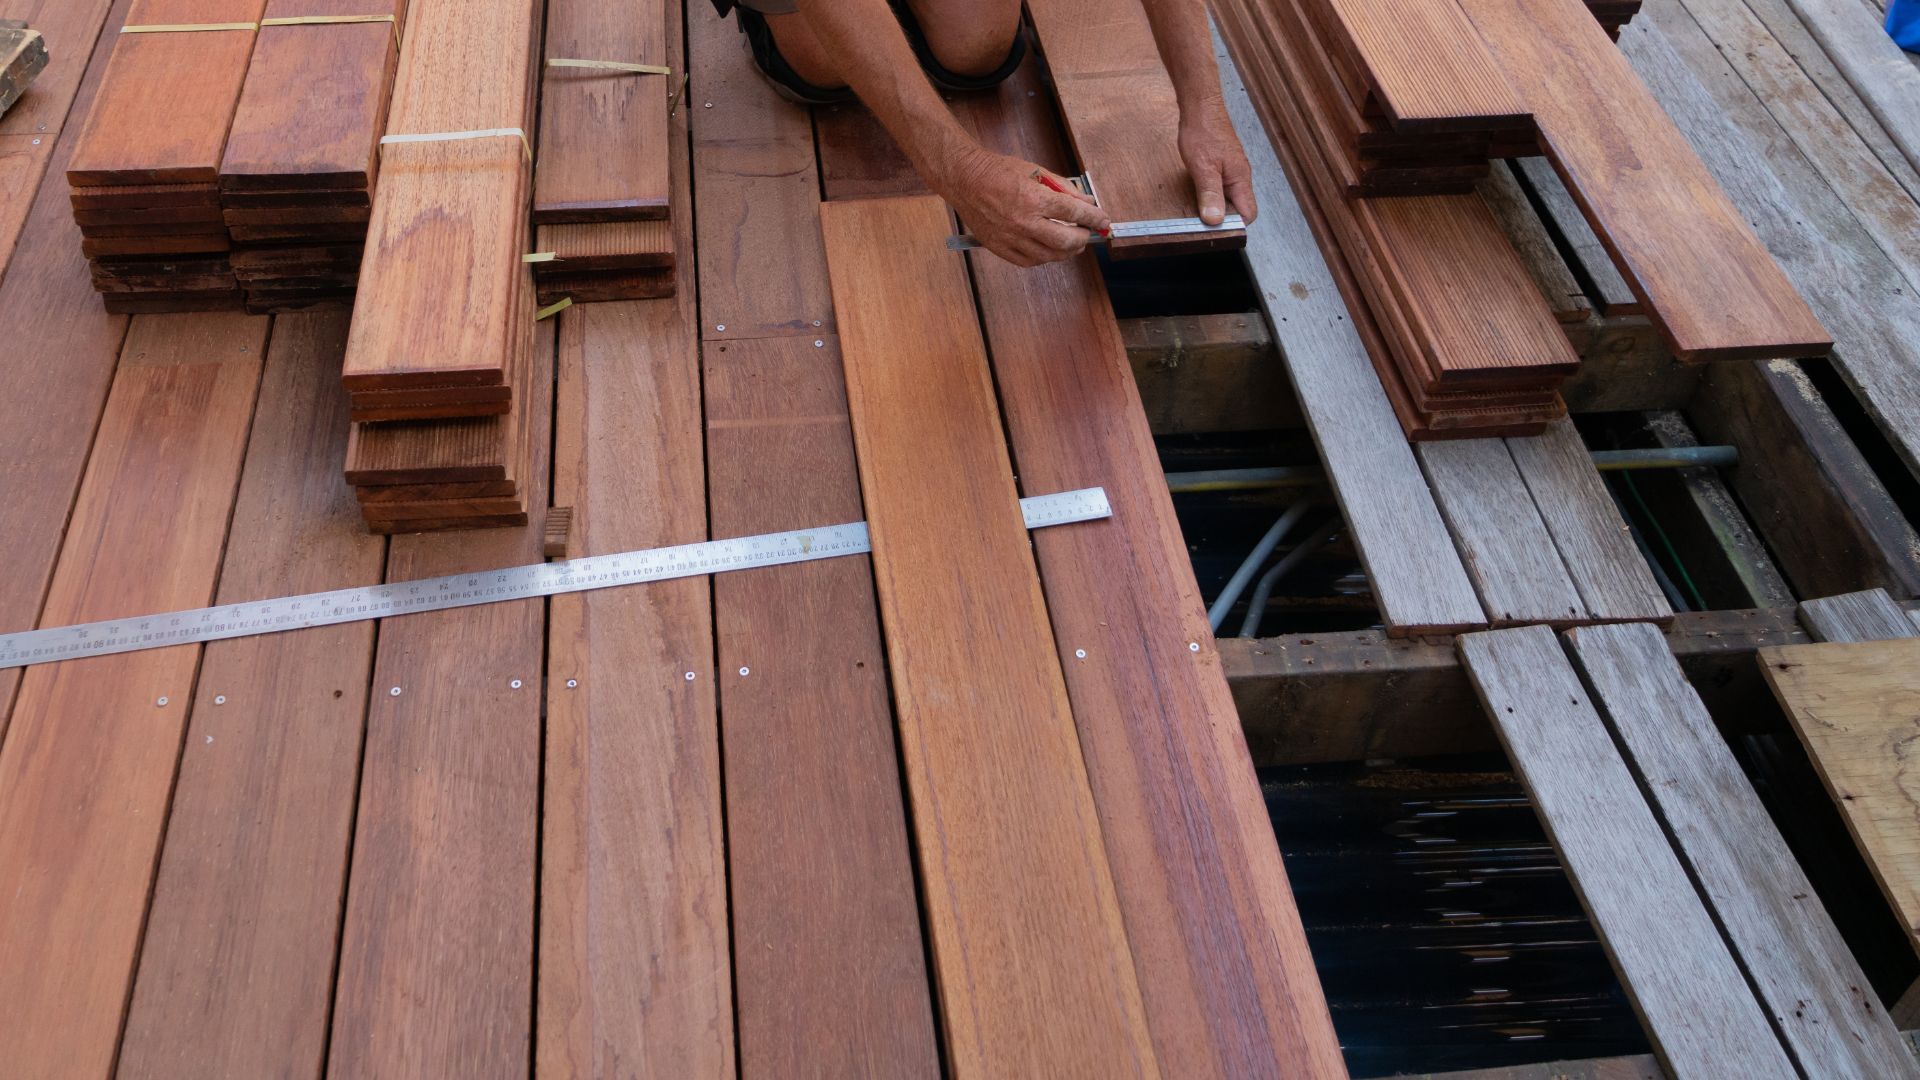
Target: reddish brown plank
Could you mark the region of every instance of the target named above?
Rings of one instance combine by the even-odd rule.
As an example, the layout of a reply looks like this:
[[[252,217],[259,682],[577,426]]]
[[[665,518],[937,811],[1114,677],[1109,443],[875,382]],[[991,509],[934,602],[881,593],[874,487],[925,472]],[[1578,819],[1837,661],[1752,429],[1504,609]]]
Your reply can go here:
[[[667,158],[668,93],[679,88],[675,77],[668,74],[547,66],[541,76],[542,102],[533,206],[535,223],[592,222],[663,218],[667,216],[670,181]],[[668,66],[664,0],[552,0],[547,5],[545,58]]]
[[[909,788],[949,1062],[956,1075],[1152,1075],[1157,1067],[1095,810],[1020,513],[964,266],[943,244],[951,223],[939,198],[827,202],[822,218]]]
[[[205,650],[117,1071],[121,1077],[318,1076],[323,1057],[374,644],[374,624],[363,622],[210,643]],[[275,324],[216,600],[223,604],[379,583],[386,545],[360,528],[357,508],[335,465],[346,433],[346,398],[334,373],[346,338],[346,312],[282,317]]]
[[[10,883],[0,900],[0,1036],[10,1077],[106,1076],[113,1065],[201,648],[189,645],[33,667],[23,677],[0,759],[0,878]],[[253,407],[268,320],[237,315],[149,317],[135,321],[107,404],[39,625],[54,626],[204,606],[211,601]]]
[[[1455,0],[1308,0],[1323,5],[1363,65],[1376,99],[1397,130],[1437,132],[1523,126],[1530,119],[1525,105],[1506,80]]]

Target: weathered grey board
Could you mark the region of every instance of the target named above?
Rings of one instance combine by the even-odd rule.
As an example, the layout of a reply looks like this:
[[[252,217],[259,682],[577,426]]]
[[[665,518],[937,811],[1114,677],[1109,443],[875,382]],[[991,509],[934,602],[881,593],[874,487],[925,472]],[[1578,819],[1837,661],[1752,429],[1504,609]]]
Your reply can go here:
[[[1593,314],[1587,297],[1527,194],[1511,170],[1496,164],[1485,177],[1476,183],[1476,189],[1506,232],[1557,319],[1563,323],[1582,322]]]
[[[1593,464],[1587,449],[1570,420],[1555,421],[1541,436],[1506,439],[1507,445],[1588,614],[1596,620],[1668,620],[1674,614]]]
[[[1544,215],[1559,233],[1597,295],[1591,297],[1605,315],[1639,314],[1640,305],[1599,239],[1547,159],[1538,156],[1519,159],[1514,163]]]
[[[1912,284],[1920,288],[1920,204],[1914,201],[1920,182],[1909,188],[1887,166],[1743,0],[1682,0],[1684,8],[1657,4],[1649,14],[1683,53],[1687,35],[1673,29],[1690,16],[1793,142],[1848,205],[1863,227]],[[1911,166],[1899,171],[1912,181]]]
[[[1798,608],[1799,619],[1817,642],[1860,642],[1920,636],[1920,630],[1909,614],[1897,605],[1885,590],[1878,588],[1801,602]]]
[[[1418,443],[1417,450],[1449,529],[1490,618],[1495,625],[1547,622],[1564,624],[1589,618],[1589,614],[1504,440],[1493,438]]]
[[[1914,68],[1864,5],[1855,0],[1787,0],[1911,164],[1920,169],[1920,71]]]
[[[1566,636],[1602,708],[1736,954],[1795,1059],[1808,1077],[1870,1079],[1920,1076],[1920,1069],[1695,691],[1688,683],[1658,629],[1644,623],[1575,629]]]
[[[1392,632],[1407,633],[1485,626],[1487,621],[1465,569],[1449,541],[1434,500],[1274,152],[1231,61],[1216,34],[1215,43],[1229,110],[1252,162],[1261,214],[1257,226],[1249,230],[1246,256],[1281,345],[1283,357],[1386,623]]]
[[[1653,18],[1637,18],[1621,33],[1621,46],[1640,75],[1836,339],[1834,361],[1912,469],[1920,473],[1920,297],[1867,234],[1833,190],[1784,135],[1765,108],[1726,65],[1689,20],[1679,26],[1697,34],[1685,60],[1659,25],[1658,5],[1652,5]],[[1761,141],[1752,136],[1755,131],[1772,133]]]
[[[1714,1077],[1795,1077],[1794,1069],[1642,796],[1551,629],[1534,626],[1464,635],[1456,642],[1473,684],[1580,895],[1662,1060],[1679,1080]]]

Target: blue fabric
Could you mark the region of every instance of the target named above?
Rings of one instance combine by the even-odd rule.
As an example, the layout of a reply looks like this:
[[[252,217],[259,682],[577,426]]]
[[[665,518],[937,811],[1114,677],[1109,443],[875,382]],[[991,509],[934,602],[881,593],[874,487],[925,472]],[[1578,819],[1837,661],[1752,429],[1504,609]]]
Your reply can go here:
[[[1891,0],[1886,19],[1886,30],[1893,39],[1904,51],[1920,53],[1920,0]]]

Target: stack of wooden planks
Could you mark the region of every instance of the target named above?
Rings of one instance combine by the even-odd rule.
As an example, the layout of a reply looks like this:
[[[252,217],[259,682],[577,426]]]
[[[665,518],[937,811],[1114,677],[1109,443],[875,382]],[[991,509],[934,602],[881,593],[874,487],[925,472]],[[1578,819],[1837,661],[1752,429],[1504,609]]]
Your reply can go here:
[[[532,278],[522,258],[528,240],[529,164],[540,6],[535,0],[510,0],[477,7],[452,0],[412,0],[379,168],[343,373],[355,426],[348,444],[346,470],[371,528],[389,532],[525,523],[536,393],[532,359],[535,321]],[[481,54],[500,58],[500,64],[473,62]]]
[[[547,19],[546,60],[541,79],[542,105],[532,215],[536,227],[534,271],[542,304],[633,299],[669,296],[674,292],[674,242],[670,220],[666,142],[674,83],[668,59],[664,0],[550,0]]]
[[[235,245],[232,262],[250,312],[263,313],[350,302],[356,284],[378,165],[377,141],[383,131],[406,10],[406,0],[269,0],[220,165],[218,182],[223,220]]]
[[[1384,5],[1342,0],[1230,0],[1217,6],[1220,24],[1291,178],[1401,423],[1411,438],[1536,434],[1565,411],[1556,390],[1577,364],[1552,308],[1484,194],[1489,158],[1545,154],[1676,357],[1690,361],[1816,356],[1830,347],[1825,332],[1608,39],[1633,12],[1611,6],[1594,11],[1578,0],[1398,0]]]
[[[67,171],[83,251],[93,262],[93,280],[111,312],[236,309],[243,298],[228,257],[231,241],[221,216],[217,180],[222,153],[266,0],[135,0],[115,44],[100,92],[82,129]]]

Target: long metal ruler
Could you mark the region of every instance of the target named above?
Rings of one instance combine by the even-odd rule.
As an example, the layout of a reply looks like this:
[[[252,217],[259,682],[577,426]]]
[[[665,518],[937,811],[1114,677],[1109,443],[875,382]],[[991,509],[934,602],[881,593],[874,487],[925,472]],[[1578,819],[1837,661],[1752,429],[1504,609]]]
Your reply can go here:
[[[861,554],[872,550],[866,522],[853,523],[588,557],[382,585],[355,588],[0,635],[0,669],[463,607]],[[1103,488],[1087,488],[1020,500],[1025,526],[1030,529],[1109,518],[1112,512]]]
[[[1091,242],[1102,243],[1114,239],[1130,239],[1239,230],[1245,227],[1244,219],[1238,214],[1228,214],[1219,225],[1209,225],[1197,217],[1146,220],[1126,222],[1113,222],[1109,237],[1094,236]],[[977,238],[968,233],[947,237],[946,245],[949,250],[958,251],[973,250],[981,246]]]

